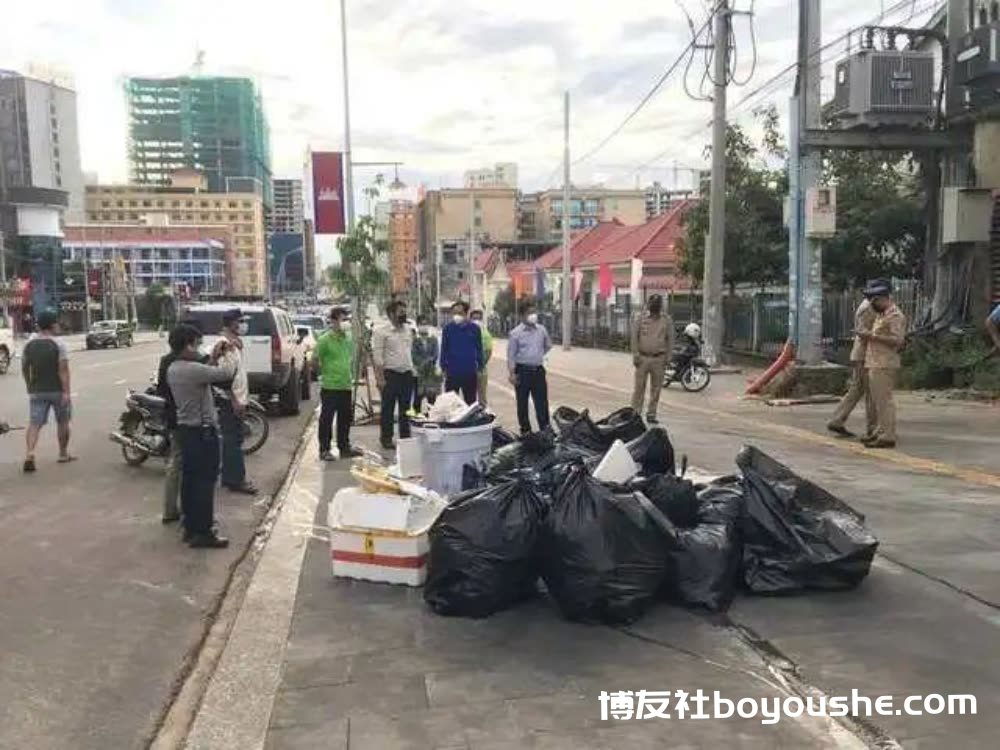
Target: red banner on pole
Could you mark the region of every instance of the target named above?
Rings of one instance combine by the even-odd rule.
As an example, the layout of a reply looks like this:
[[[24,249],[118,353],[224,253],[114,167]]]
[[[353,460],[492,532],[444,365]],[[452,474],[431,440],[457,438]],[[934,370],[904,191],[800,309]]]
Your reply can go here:
[[[341,152],[312,152],[312,177],[315,223],[315,234],[344,234],[346,226],[345,218],[343,156]]]

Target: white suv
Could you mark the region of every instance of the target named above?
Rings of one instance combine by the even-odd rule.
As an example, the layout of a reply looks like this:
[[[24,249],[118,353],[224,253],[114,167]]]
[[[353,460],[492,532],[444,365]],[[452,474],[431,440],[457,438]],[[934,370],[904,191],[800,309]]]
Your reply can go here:
[[[0,314],[0,375],[6,374],[16,353],[13,331],[4,319]]]
[[[223,312],[238,308],[247,319],[249,326],[248,334],[243,337],[243,357],[246,365],[251,393],[259,394],[265,404],[277,393],[283,413],[291,415],[300,413],[300,400],[310,399],[310,381],[305,353],[289,314],[280,308],[259,304],[222,303],[192,305],[180,316],[182,321],[195,323],[203,332],[205,349],[210,349],[221,334]]]

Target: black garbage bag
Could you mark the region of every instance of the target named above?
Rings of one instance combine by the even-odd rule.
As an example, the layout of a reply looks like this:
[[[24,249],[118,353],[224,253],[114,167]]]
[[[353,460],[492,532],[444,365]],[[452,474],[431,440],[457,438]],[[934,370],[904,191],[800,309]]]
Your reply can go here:
[[[511,432],[500,426],[494,426],[492,433],[492,450],[495,451],[517,442],[518,438]]]
[[[430,549],[428,557],[424,599],[436,613],[450,616],[485,617],[514,605],[535,593],[539,574],[538,539],[548,507],[544,499],[528,481],[517,479],[479,492],[465,493],[451,502],[435,523],[429,533]]]
[[[659,474],[676,474],[676,467],[674,449],[665,428],[657,426],[649,429],[639,437],[626,445],[634,460],[640,465],[643,475],[648,476]]]
[[[475,466],[470,464],[464,464],[462,468],[462,493],[472,490],[482,489],[488,485],[488,481],[486,475]]]
[[[495,415],[488,413],[482,405],[477,404],[472,407],[459,419],[452,422],[444,422],[438,423],[439,428],[452,429],[479,426],[493,423],[496,419]]]
[[[639,618],[655,599],[666,575],[668,548],[664,531],[634,493],[616,495],[612,490],[591,477],[584,466],[577,464],[557,492],[541,538],[542,576],[550,593],[565,617],[572,620],[617,624],[631,622]],[[661,517],[662,525],[670,523]]]
[[[556,426],[559,441],[565,444],[581,447],[595,452],[605,452],[614,441],[607,441],[591,418],[588,411],[578,412],[568,407],[563,406],[558,408],[553,416],[553,420]]]
[[[699,523],[726,523],[741,524],[745,506],[742,478],[735,477],[726,477],[715,481],[698,491],[697,495],[698,501],[697,516]]]
[[[640,491],[648,498],[658,510],[666,516],[671,523],[678,527],[686,528],[694,526],[698,521],[699,500],[695,487],[690,481],[670,474],[657,474],[647,477],[642,477],[628,485],[629,489]]]
[[[843,590],[855,587],[866,577],[879,542],[864,525],[864,518],[845,503],[758,450],[749,447],[740,453],[736,461],[744,473],[745,511],[743,525],[743,580],[749,591],[760,594],[782,594],[808,590]]]
[[[626,443],[641,437],[646,430],[646,426],[640,415],[633,408],[627,407],[618,410],[599,420],[595,423],[601,436],[609,447],[616,439]]]
[[[550,430],[546,430],[530,434],[508,445],[493,452],[487,460],[484,473],[490,478],[501,477],[510,472],[532,466],[543,457],[551,453],[556,446],[554,433]]]

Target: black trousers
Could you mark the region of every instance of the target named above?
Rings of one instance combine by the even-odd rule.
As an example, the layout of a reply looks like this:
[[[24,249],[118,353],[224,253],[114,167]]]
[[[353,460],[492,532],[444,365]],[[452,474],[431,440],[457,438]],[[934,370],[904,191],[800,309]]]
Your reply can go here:
[[[220,455],[220,435],[215,427],[199,427],[179,426],[176,432],[180,445],[182,459],[181,478],[181,506],[185,529],[192,534],[211,534],[214,520],[214,492],[219,475]]]
[[[455,375],[447,374],[445,382],[445,391],[460,393],[468,405],[476,403],[478,396],[477,388],[478,384],[478,376],[476,372],[466,375]]]
[[[425,398],[432,406],[435,402],[437,396],[432,393],[423,393],[419,379],[415,374],[413,382],[413,396],[412,400],[414,412],[420,412]]]
[[[350,447],[350,432],[353,421],[352,390],[342,390],[322,389],[320,394],[321,406],[318,429],[318,436],[320,453],[330,452],[333,432],[333,422],[336,417],[337,429],[337,448],[344,454]]]
[[[398,408],[399,438],[405,439],[410,437],[410,423],[406,412],[411,408],[414,379],[411,372],[398,372],[385,370],[385,384],[381,397],[380,429],[382,442],[392,441],[393,436],[395,416]]]
[[[530,398],[534,402],[535,412],[539,430],[543,430],[550,422],[546,372],[544,367],[535,367],[523,365],[516,365],[515,372],[517,377],[516,394],[516,405],[519,428],[523,433],[531,431],[528,402]]]

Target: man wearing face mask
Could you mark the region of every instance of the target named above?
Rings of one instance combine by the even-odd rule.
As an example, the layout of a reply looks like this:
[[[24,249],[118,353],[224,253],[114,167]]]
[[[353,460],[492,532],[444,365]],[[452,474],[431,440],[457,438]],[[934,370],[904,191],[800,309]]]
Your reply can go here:
[[[647,423],[654,424],[658,422],[657,409],[662,390],[667,365],[672,355],[674,340],[674,326],[670,315],[663,310],[663,298],[659,295],[654,295],[649,298],[646,312],[633,322],[631,337],[631,349],[635,371],[635,376],[632,407],[636,412],[641,413],[647,381],[650,387],[650,394],[646,414]]]
[[[481,332],[484,363],[477,375],[477,392],[478,402],[484,407],[488,406],[488,388],[489,384],[488,365],[492,356],[493,346],[493,339],[486,326],[484,319],[484,314],[482,310],[477,309],[470,312],[470,319],[479,327]]]
[[[901,364],[900,352],[905,342],[906,318],[893,301],[891,295],[891,286],[888,281],[880,279],[869,283],[864,293],[878,314],[870,331],[861,331],[857,334],[866,343],[865,365],[868,375],[868,383],[875,413],[876,427],[875,433],[862,441],[868,448],[887,449],[896,447],[896,413],[893,395],[896,377]]]
[[[402,302],[392,302],[387,309],[389,324],[376,328],[372,337],[372,352],[377,383],[381,391],[381,446],[388,451],[395,447],[393,440],[393,425],[395,412],[398,408],[399,437],[406,440],[411,434],[408,412],[411,407],[414,370],[412,355],[414,333],[408,322],[406,305]]]
[[[238,308],[224,312],[222,318],[222,336],[230,344],[221,364],[231,363],[235,368],[235,374],[231,382],[223,385],[230,397],[221,404],[219,410],[220,429],[222,436],[222,463],[221,482],[224,487],[236,493],[254,496],[259,492],[254,484],[247,479],[245,458],[242,450],[243,432],[241,418],[249,401],[249,389],[246,368],[243,359],[243,346],[242,337],[248,333],[248,321]]]
[[[522,307],[523,322],[512,331],[508,340],[507,360],[511,383],[515,386],[518,422],[522,435],[531,432],[528,404],[529,397],[533,400],[539,431],[544,430],[550,423],[546,373],[543,360],[552,346],[547,329],[538,322],[538,317],[534,304],[528,303]]]
[[[483,369],[485,361],[481,331],[476,324],[468,320],[469,305],[462,300],[452,306],[452,321],[445,326],[442,337],[440,366],[445,375],[445,391],[461,392],[466,403],[471,405],[477,401],[478,373]]]
[[[412,355],[416,376],[414,385],[413,408],[414,412],[420,412],[425,398],[433,405],[440,390],[440,380],[437,370],[439,354],[439,346],[437,337],[432,334],[426,316],[418,316],[417,335],[413,341]]]
[[[344,459],[362,456],[362,451],[351,447],[350,432],[353,421],[353,378],[354,344],[344,327],[345,309],[333,308],[328,316],[329,328],[319,337],[312,355],[314,363],[320,373],[321,407],[318,428],[319,454],[321,461],[333,461],[334,457],[331,451],[334,418],[337,424],[336,436],[339,456]]]

